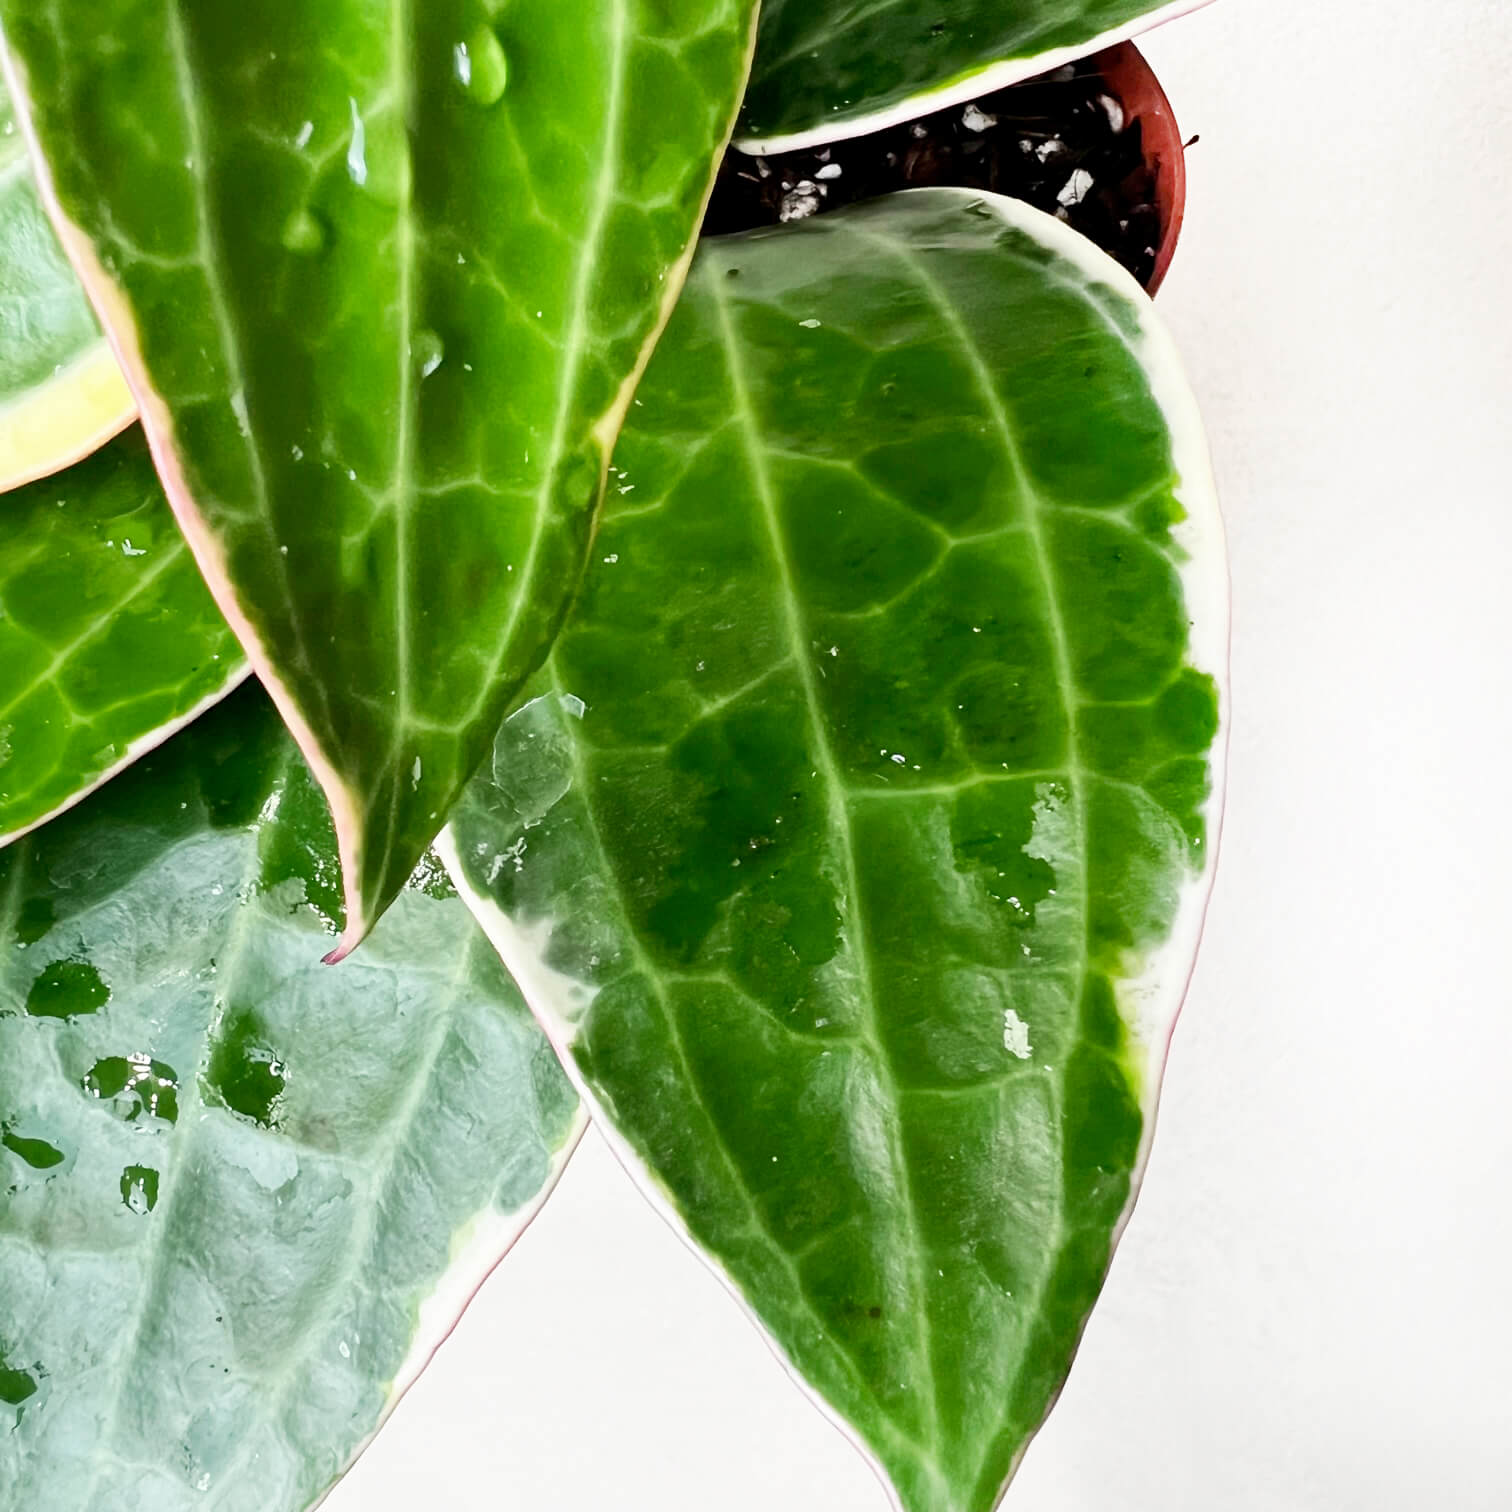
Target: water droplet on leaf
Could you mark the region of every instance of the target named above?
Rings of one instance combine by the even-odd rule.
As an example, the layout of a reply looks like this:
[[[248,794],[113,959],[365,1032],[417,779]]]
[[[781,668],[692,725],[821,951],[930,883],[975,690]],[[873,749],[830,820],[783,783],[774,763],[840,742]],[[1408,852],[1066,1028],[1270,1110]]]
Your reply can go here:
[[[368,168],[366,156],[366,127],[355,99],[349,99],[352,133],[346,161],[349,178],[359,187],[365,186],[368,179]]]
[[[355,117],[352,149],[348,158],[349,175],[354,183],[365,188],[378,202],[392,206],[402,205],[409,195],[414,181],[410,142],[402,115],[393,109],[386,109],[363,124],[360,139]]]
[[[15,927],[15,942],[19,945],[31,944],[44,937],[51,929],[55,921],[55,910],[51,899],[45,895],[29,899],[22,905]]]
[[[82,1090],[95,1099],[112,1103],[114,1113],[126,1122],[133,1123],[144,1117],[174,1125],[178,1116],[178,1075],[172,1067],[140,1052],[127,1056],[106,1057],[97,1061],[83,1079]]]
[[[411,356],[418,367],[422,378],[427,378],[443,365],[445,357],[444,342],[434,330],[422,329],[413,335],[410,345]]]
[[[38,1391],[38,1382],[32,1374],[23,1370],[11,1368],[0,1358],[0,1402],[10,1406],[18,1406],[30,1399]]]
[[[70,1019],[96,1013],[110,1001],[111,992],[97,969],[89,961],[59,960],[48,965],[32,984],[27,997],[26,1010],[32,1016]]]
[[[207,1088],[228,1110],[265,1128],[275,1127],[288,1077],[287,1066],[270,1046],[254,1014],[244,1010],[229,1016],[216,1041],[206,1076]]]
[[[0,1126],[0,1145],[18,1157],[32,1169],[40,1171],[50,1170],[62,1164],[66,1158],[63,1152],[46,1140],[18,1135],[8,1126]]]
[[[313,211],[308,208],[302,208],[292,213],[285,222],[281,237],[281,243],[286,250],[297,256],[316,256],[325,250],[329,241],[329,233],[325,222]]]
[[[483,107],[491,107],[499,102],[506,90],[508,79],[508,60],[499,38],[490,26],[483,24],[453,50],[454,75],[470,100]]]
[[[120,1184],[122,1202],[131,1211],[139,1216],[143,1216],[152,1211],[157,1202],[159,1187],[159,1173],[154,1169],[141,1166],[128,1166],[123,1171]]]

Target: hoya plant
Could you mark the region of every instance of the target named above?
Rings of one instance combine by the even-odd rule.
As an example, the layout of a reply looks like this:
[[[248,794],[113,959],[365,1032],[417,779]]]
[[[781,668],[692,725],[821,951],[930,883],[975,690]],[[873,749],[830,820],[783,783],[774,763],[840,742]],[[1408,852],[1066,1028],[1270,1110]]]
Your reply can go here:
[[[1126,0],[550,0],[45,0],[0,0],[7,103],[0,111],[0,1488],[5,1512],[304,1512],[351,1464],[547,1196],[591,1117],[648,1197],[724,1278],[799,1382],[858,1445],[905,1512],[989,1512],[1065,1379],[1147,1161],[1164,1058],[1200,935],[1220,809],[1226,700],[1227,568],[1200,423],[1169,338],[1137,281],[1068,222],[1087,185],[1066,176],[1055,216],[987,188],[940,184],[825,210],[847,144],[948,109],[978,131],[992,92],[1082,58],[1185,6]],[[699,239],[720,178],[780,182],[770,226]],[[796,151],[820,166],[800,185],[771,166]]]

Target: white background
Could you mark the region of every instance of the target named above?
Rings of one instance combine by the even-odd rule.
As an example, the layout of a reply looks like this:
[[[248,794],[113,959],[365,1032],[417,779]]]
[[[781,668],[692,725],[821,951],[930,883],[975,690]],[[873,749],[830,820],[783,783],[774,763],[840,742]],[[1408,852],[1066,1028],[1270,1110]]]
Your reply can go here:
[[[1020,1512],[1506,1512],[1512,1499],[1512,367],[1512,6],[1502,0],[1222,0],[1146,41],[1194,147],[1187,232],[1162,301],[1207,414],[1230,532],[1236,609],[1231,792],[1219,882],[1200,965],[1177,1038],[1149,1181],[1061,1404],[1029,1455],[1005,1505]],[[639,1198],[593,1135],[561,1187],[366,1458],[328,1503],[329,1512],[619,1512],[884,1512],[887,1501],[861,1459],[792,1387],[744,1316]]]

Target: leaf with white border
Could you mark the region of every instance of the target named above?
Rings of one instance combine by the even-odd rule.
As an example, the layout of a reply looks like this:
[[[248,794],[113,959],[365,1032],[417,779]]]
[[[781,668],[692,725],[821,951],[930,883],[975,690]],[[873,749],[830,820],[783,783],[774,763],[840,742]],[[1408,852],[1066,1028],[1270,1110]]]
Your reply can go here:
[[[755,0],[263,0],[229,5],[221,0],[0,0],[11,92],[41,162],[44,196],[137,395],[167,493],[210,587],[328,796],[342,859],[346,920],[338,957],[359,942],[406,880],[489,745],[511,697],[544,656],[581,577],[612,447],[640,369],[677,294],[719,155],[732,127],[753,44]]]
[[[1068,0],[878,0],[866,5],[847,0],[764,0],[759,42],[739,131],[739,146],[754,153],[785,151],[865,134],[970,100],[1075,61],[1206,4],[1209,0]]]
[[[746,1301],[798,1377],[859,1440],[909,1512],[983,1512],[994,1505],[1064,1379],[1144,1169],[1165,1053],[1201,931],[1221,787],[1227,600],[1224,548],[1200,423],[1171,346],[1147,299],[1117,266],[1059,223],[1014,202],[946,190],[900,195],[783,230],[705,244],[616,457],[617,487],[578,609],[441,841],[447,864],[632,1171]]]
[[[73,804],[222,698],[249,673],[239,645],[210,596],[167,505],[141,431],[135,429],[64,473],[26,486],[0,499],[0,846]]]
[[[89,454],[130,423],[137,410],[134,400],[42,207],[5,87],[0,78],[0,493],[50,474]]]
[[[361,957],[339,972],[319,965],[338,902],[335,851],[322,798],[265,697],[254,686],[240,692],[66,816],[0,854],[0,1504],[29,1512],[301,1512],[323,1496],[388,1414],[489,1272],[544,1201],[582,1129],[581,1110],[550,1048],[437,864],[429,863],[397,901]]]

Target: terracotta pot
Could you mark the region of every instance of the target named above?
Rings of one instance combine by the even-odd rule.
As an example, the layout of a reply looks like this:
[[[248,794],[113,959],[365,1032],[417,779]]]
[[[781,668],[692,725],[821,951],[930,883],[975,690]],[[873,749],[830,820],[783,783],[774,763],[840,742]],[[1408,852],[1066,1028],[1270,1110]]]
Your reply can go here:
[[[1154,270],[1147,287],[1152,295],[1158,290],[1172,262],[1183,224],[1186,199],[1186,171],[1183,141],[1172,107],[1151,67],[1133,43],[1123,43],[1094,56],[1089,62],[1103,78],[1109,92],[1123,108],[1126,124],[1141,123],[1143,154],[1155,181],[1155,203],[1160,215],[1160,238]]]

